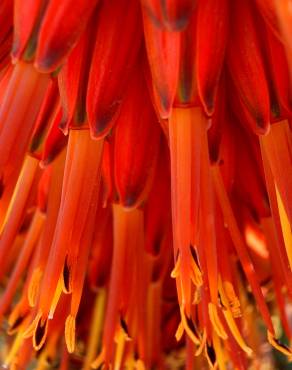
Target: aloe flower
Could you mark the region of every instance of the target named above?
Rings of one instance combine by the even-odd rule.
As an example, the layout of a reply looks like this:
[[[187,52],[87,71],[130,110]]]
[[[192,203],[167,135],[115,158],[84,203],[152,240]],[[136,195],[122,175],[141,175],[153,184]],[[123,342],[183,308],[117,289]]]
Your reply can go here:
[[[77,369],[187,369],[283,369],[292,357],[292,235],[291,230],[292,208],[292,13],[290,0],[2,0],[0,4],[0,309],[1,333],[0,363],[2,367],[16,370],[57,368],[62,370]]]

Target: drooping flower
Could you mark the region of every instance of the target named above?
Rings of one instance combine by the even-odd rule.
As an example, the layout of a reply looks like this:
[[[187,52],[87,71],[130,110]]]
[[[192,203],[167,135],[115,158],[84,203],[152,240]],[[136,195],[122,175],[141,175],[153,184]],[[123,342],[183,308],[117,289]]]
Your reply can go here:
[[[292,241],[291,224],[292,212],[291,59],[291,11],[288,0],[131,0],[61,1],[27,0],[4,0],[0,5],[0,275],[1,282],[0,318],[3,325],[0,358],[3,366],[13,369],[77,368],[128,369],[260,369],[260,362],[272,369],[279,367],[273,348],[291,360]]]

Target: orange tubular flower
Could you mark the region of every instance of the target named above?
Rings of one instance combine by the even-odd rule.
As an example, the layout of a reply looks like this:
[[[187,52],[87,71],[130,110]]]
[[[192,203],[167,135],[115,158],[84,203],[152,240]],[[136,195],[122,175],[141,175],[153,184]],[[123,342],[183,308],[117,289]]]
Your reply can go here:
[[[78,369],[172,369],[241,369],[285,369],[292,356],[292,329],[291,318],[292,296],[292,25],[290,0],[25,0],[3,0],[0,4],[0,310],[1,336],[0,367],[21,370],[55,368],[63,370]]]

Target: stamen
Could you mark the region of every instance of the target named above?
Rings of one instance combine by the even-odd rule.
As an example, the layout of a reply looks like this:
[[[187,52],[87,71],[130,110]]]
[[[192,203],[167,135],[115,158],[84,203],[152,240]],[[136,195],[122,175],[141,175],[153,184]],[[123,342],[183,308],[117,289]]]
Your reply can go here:
[[[203,331],[203,334],[200,345],[199,346],[196,350],[195,352],[195,356],[197,356],[197,357],[201,355],[205,347],[207,338],[207,334],[205,328]]]
[[[56,309],[61,296],[63,290],[62,277],[61,275],[58,281],[56,289],[52,300],[48,317],[51,321],[53,319],[54,315]]]
[[[222,309],[223,313],[228,326],[233,336],[237,343],[240,347],[249,357],[251,356],[253,352],[251,348],[247,346],[243,339],[237,326],[235,322],[231,312],[227,309]]]
[[[281,196],[278,190],[277,185],[276,188],[276,193],[279,211],[279,214],[282,228],[284,241],[286,248],[287,254],[289,261],[290,266],[292,266],[292,233],[291,228],[287,214],[285,209],[283,203]]]
[[[177,341],[180,341],[183,335],[185,330],[182,321],[180,322],[175,334],[175,337]]]
[[[246,249],[233,213],[223,182],[219,167],[215,165],[212,170],[214,183],[217,195],[222,211],[225,221],[228,226],[231,238],[233,242],[245,273],[249,282],[251,286],[260,311],[265,322],[269,330],[274,334],[274,330],[269,311],[259,284],[258,279],[251,260]]]
[[[66,320],[65,327],[65,339],[67,347],[69,353],[73,353],[75,348],[75,330],[76,332],[75,325],[75,317],[71,315],[69,315]]]
[[[104,347],[101,352],[95,360],[96,361],[92,362],[91,367],[94,369],[99,369],[104,363],[105,365],[105,355],[104,351],[105,353]]]
[[[186,316],[183,308],[180,309],[181,315],[181,322],[183,326],[184,330],[185,330],[189,337],[193,342],[195,344],[199,346],[201,341],[196,329],[191,319],[188,319]]]
[[[275,336],[268,331],[267,333],[267,337],[270,344],[276,349],[280,352],[287,356],[291,359],[292,357],[292,350],[287,346],[279,342],[279,340],[275,338]]]
[[[225,340],[229,337],[228,336],[222,324],[218,315],[217,308],[214,304],[210,302],[208,306],[209,317],[214,329],[218,336],[224,340]]]
[[[41,281],[43,275],[43,271],[38,267],[33,271],[32,276],[29,283],[28,290],[28,300],[30,307],[35,307],[37,301],[38,295],[39,297],[39,292]]]

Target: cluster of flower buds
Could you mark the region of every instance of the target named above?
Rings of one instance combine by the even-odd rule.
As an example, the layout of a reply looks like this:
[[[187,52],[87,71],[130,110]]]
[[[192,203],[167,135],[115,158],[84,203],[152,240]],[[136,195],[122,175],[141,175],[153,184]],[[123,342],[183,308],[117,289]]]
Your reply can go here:
[[[0,285],[0,366],[14,370],[77,369],[147,370],[248,369],[283,369],[292,355],[292,272],[292,11],[290,0],[0,0]]]

